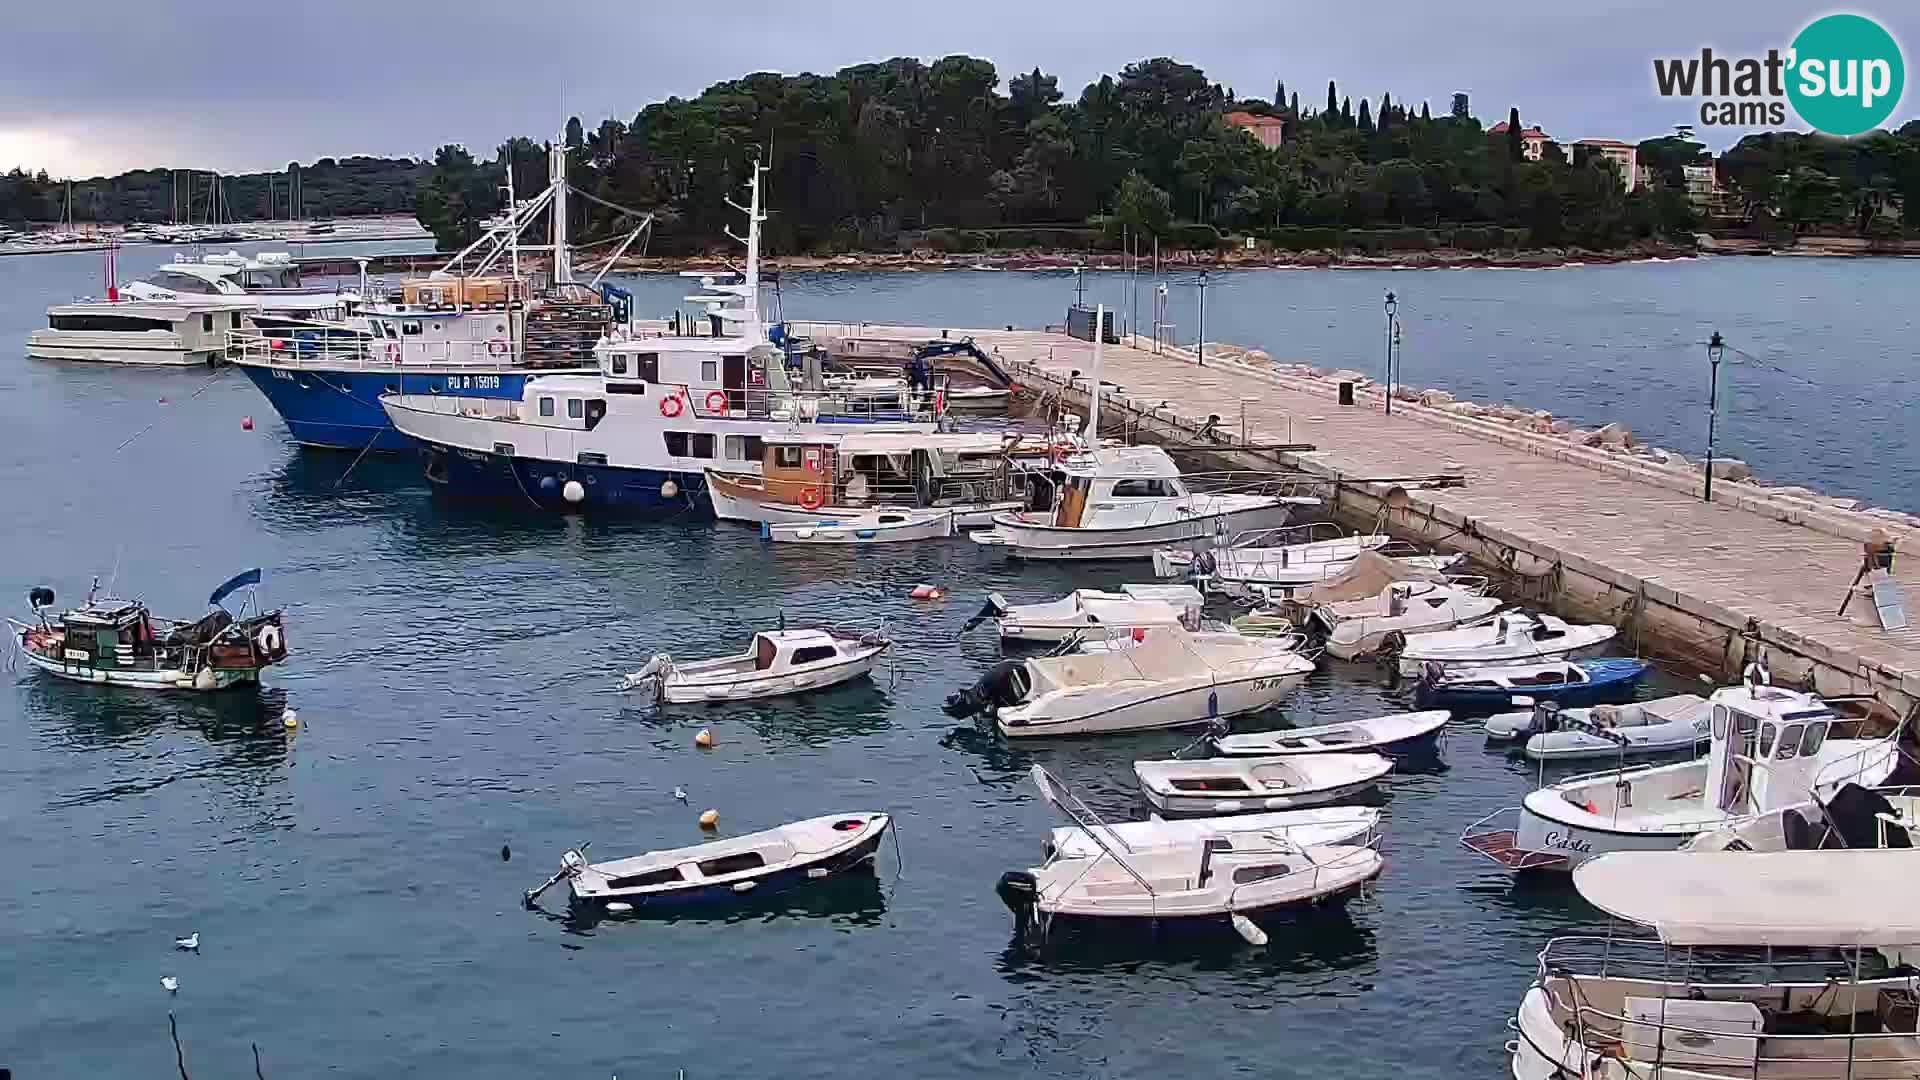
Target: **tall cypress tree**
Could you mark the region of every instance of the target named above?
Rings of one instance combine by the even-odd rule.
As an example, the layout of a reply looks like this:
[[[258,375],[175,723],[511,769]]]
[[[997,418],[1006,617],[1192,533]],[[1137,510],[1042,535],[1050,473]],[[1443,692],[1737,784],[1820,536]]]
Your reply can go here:
[[[1431,122],[1431,117],[1429,103],[1423,100],[1420,118],[1423,122]]]
[[[1300,106],[1297,91],[1291,95],[1288,107],[1293,119],[1297,121],[1300,116]]]
[[[1343,126],[1352,127],[1354,124],[1354,115],[1352,110],[1350,97],[1342,98],[1340,113]]]
[[[1397,121],[1391,99],[1390,93],[1383,93],[1382,102],[1376,120],[1377,125],[1380,130],[1385,131]]]
[[[1339,115],[1338,99],[1336,93],[1334,80],[1330,80],[1328,85],[1326,106],[1324,116],[1324,122],[1329,128],[1337,126]]]
[[[1275,95],[1273,99],[1273,104],[1276,110],[1284,110],[1286,106],[1287,96],[1284,84],[1284,80],[1277,80]]]
[[[1508,122],[1507,140],[1510,160],[1517,162],[1522,160],[1524,155],[1523,142],[1521,135],[1520,116],[1516,106],[1510,110]]]
[[[1360,130],[1369,133],[1374,132],[1374,123],[1370,111],[1368,101],[1363,98],[1359,109],[1357,124]]]

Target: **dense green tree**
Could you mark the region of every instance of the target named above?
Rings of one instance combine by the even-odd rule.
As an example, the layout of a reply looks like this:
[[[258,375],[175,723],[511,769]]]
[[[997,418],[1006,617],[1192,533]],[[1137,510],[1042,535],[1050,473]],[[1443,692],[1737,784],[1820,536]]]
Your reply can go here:
[[[1324,123],[1330,127],[1337,126],[1339,118],[1339,104],[1334,81],[1329,79],[1326,104],[1322,117]]]
[[[1373,119],[1371,115],[1368,101],[1363,98],[1360,105],[1357,124],[1360,131],[1367,134],[1372,134],[1375,130]]]
[[[504,178],[504,170],[497,165],[482,167],[465,148],[457,145],[445,145],[436,152],[431,176],[418,194],[418,212],[421,223],[433,234],[442,249],[454,249],[464,247],[480,237],[483,220],[501,207],[498,185]]]
[[[1524,145],[1519,110],[1515,107],[1511,110],[1507,121],[1506,142],[1508,161],[1518,162],[1524,159]]]
[[[1136,233],[1151,236],[1165,236],[1172,219],[1170,200],[1167,192],[1154,185],[1138,171],[1128,173],[1122,181],[1115,197],[1113,220]]]

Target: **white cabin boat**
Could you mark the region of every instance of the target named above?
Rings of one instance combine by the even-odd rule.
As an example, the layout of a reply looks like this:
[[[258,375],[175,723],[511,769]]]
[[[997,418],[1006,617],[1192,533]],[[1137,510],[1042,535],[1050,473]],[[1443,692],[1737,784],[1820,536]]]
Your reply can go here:
[[[1324,631],[1327,653],[1348,661],[1377,653],[1390,634],[1408,634],[1449,628],[1494,614],[1503,604],[1496,598],[1482,595],[1477,589],[1445,582],[1405,581],[1392,583],[1376,595],[1366,599],[1328,603],[1314,607],[1308,619]]]
[[[666,703],[718,702],[767,698],[824,689],[869,674],[892,642],[878,631],[858,634],[821,629],[795,629],[756,633],[748,649],[730,657],[680,664],[666,654],[655,654],[642,669],[624,677],[623,689],[651,686],[659,700]]]
[[[1019,935],[1045,937],[1065,928],[1061,922],[1112,928],[1194,924],[1230,929],[1255,946],[1269,940],[1252,916],[1281,909],[1335,902],[1364,889],[1384,868],[1377,849],[1369,845],[1301,845],[1273,832],[1209,834],[1142,847],[1133,846],[1037,765],[1032,773],[1045,798],[1071,818],[1084,836],[1101,849],[1095,857],[1051,855],[1041,866],[1004,874],[995,890],[1014,915]]]
[[[1298,526],[1234,537],[1228,545],[1200,550],[1169,547],[1154,551],[1153,557],[1156,575],[1163,577],[1187,576],[1230,583],[1290,586],[1316,583],[1336,574],[1364,551],[1377,550],[1393,542],[1386,534],[1342,536],[1291,543],[1279,542],[1289,534],[1298,535]]]
[[[1516,612],[1501,613],[1489,622],[1446,630],[1407,633],[1383,643],[1385,651],[1398,651],[1398,667],[1403,676],[1418,676],[1426,663],[1438,662],[1451,669],[1569,659],[1595,655],[1617,636],[1617,628],[1607,624],[1570,624],[1553,615]]]
[[[1536,978],[1521,1000],[1508,1045],[1513,1080],[1727,1080],[1877,1080],[1920,1075],[1920,1035],[1912,971],[1888,969],[1920,939],[1920,919],[1911,900],[1914,863],[1909,852],[1864,851],[1632,852],[1610,854],[1579,866],[1572,878],[1585,900],[1615,918],[1650,929],[1652,938],[1614,934],[1553,938],[1540,953]]]
[[[992,528],[973,535],[973,540],[1019,558],[1089,560],[1112,559],[1150,559],[1159,548],[1283,526],[1298,507],[1319,505],[1316,497],[1247,493],[1192,493],[1168,453],[1156,446],[1110,447],[1081,453],[1063,460],[1049,476],[1051,504],[1047,509],[994,515]]]
[[[1843,716],[1818,697],[1768,684],[1752,675],[1748,684],[1716,691],[1710,699],[1710,750],[1704,758],[1682,764],[1628,767],[1573,777],[1530,793],[1519,808],[1499,811],[1465,830],[1460,842],[1508,869],[1567,869],[1611,851],[1672,850],[1697,835],[1812,799],[1848,783],[1872,787],[1884,782],[1901,762],[1901,729],[1878,714]],[[1498,820],[1517,817],[1517,825],[1502,828]]]
[[[1162,813],[1184,815],[1217,815],[1292,809],[1326,804],[1367,792],[1392,773],[1392,760],[1376,753],[1331,753],[1297,756],[1146,760],[1134,762],[1134,773],[1147,800]]]
[[[1267,642],[1203,639],[1160,628],[1132,648],[1095,653],[1030,658],[996,665],[973,687],[949,697],[948,712],[959,717],[990,709],[1002,734],[1008,738],[1100,734],[1192,726],[1268,708],[1293,691],[1314,668],[1312,661]]]
[[[989,603],[998,614],[998,629],[1002,639],[1032,642],[1060,642],[1072,637],[1093,641],[1140,627],[1196,627],[1205,598],[1192,586],[1126,584],[1117,592],[1081,588],[1053,601],[1011,606],[997,593],[989,595]]]
[[[225,360],[227,333],[250,326],[250,316],[258,310],[258,302],[244,297],[178,294],[158,289],[135,290],[131,287],[124,298],[113,300],[84,300],[47,307],[48,327],[31,332],[26,343],[26,355],[36,359],[165,366],[215,365]]]
[[[851,546],[911,542],[952,537],[955,532],[955,516],[951,511],[902,508],[871,510],[857,516],[829,518],[808,523],[762,524],[762,537],[770,542],[808,545]]]
[[[1359,720],[1211,737],[1210,744],[1215,754],[1232,757],[1255,757],[1357,752],[1398,753],[1432,745],[1452,715],[1445,709],[1395,714]]]

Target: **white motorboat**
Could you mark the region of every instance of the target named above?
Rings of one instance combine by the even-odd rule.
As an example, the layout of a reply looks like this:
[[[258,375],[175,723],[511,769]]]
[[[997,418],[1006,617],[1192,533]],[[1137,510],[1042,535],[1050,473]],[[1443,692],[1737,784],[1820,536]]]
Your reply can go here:
[[[998,615],[998,629],[1002,639],[1035,642],[1058,642],[1077,636],[1083,640],[1096,640],[1139,627],[1176,627],[1194,622],[1205,602],[1198,590],[1186,585],[1124,585],[1116,592],[1080,588],[1056,600],[1024,605],[1009,605],[999,593],[990,594],[988,603]]]
[[[561,870],[545,884],[525,894],[524,901],[531,907],[545,890],[560,880],[567,880],[574,902],[620,913],[738,904],[781,893],[837,875],[871,870],[880,843],[892,821],[886,813],[858,811],[806,819],[759,832],[598,863],[589,863],[581,849],[563,853]]]
[[[1830,794],[1756,816],[1718,830],[1697,835],[1681,847],[1686,851],[1758,851],[1861,849],[1915,850],[1916,828],[1920,828],[1920,788],[1909,786],[1872,788],[1846,783]]]
[[[1488,742],[1524,740],[1524,752],[1528,758],[1540,761],[1629,756],[1692,751],[1709,743],[1709,706],[1706,699],[1694,694],[1681,694],[1635,703],[1563,709],[1553,702],[1540,702],[1527,710],[1496,714],[1485,722]]]
[[[1652,930],[1653,938],[1610,932],[1552,939],[1539,954],[1537,974],[1508,1027],[1513,1080],[1725,1080],[1874,1080],[1920,1076],[1920,1032],[1916,1032],[1915,981],[1911,971],[1894,968],[1920,939],[1920,919],[1912,902],[1913,860],[1908,852],[1865,851],[1629,852],[1610,854],[1578,867],[1572,880],[1584,900],[1614,918]]]
[[[1710,750],[1697,761],[1661,766],[1633,766],[1573,777],[1530,793],[1520,808],[1498,811],[1467,828],[1460,842],[1510,870],[1567,869],[1611,851],[1671,850],[1697,835],[1824,795],[1849,782],[1871,787],[1885,782],[1901,761],[1901,725],[1878,710],[1842,715],[1816,696],[1766,684],[1763,674],[1750,674],[1746,685],[1718,690],[1710,698]],[[1518,817],[1516,826],[1502,827],[1499,820]]]
[[[1228,545],[1209,549],[1162,548],[1152,553],[1156,574],[1162,578],[1187,577],[1282,585],[1312,584],[1337,573],[1364,551],[1376,550],[1392,542],[1386,534],[1342,536],[1294,543],[1274,543],[1291,533],[1297,536],[1301,527],[1291,527],[1235,537]]]
[[[1300,845],[1271,832],[1200,835],[1187,841],[1133,848],[1037,765],[1032,776],[1049,802],[1064,811],[1101,850],[1095,858],[1052,856],[1040,866],[1003,875],[995,890],[1014,915],[1020,935],[1048,936],[1063,921],[1109,927],[1152,926],[1174,923],[1209,924],[1231,930],[1255,946],[1265,944],[1269,938],[1250,916],[1280,909],[1333,902],[1357,892],[1378,876],[1384,865],[1376,849],[1365,845]]]
[[[1358,752],[1401,753],[1432,745],[1451,716],[1445,709],[1395,714],[1359,720],[1258,732],[1215,736],[1209,741],[1215,754],[1232,757],[1256,757]]]
[[[1392,771],[1393,761],[1376,753],[1332,753],[1308,755],[1147,760],[1133,762],[1135,775],[1147,800],[1162,813],[1188,815],[1219,815],[1317,806],[1348,798],[1373,788]]]
[[[827,545],[863,545],[910,542],[951,537],[955,532],[954,515],[948,510],[901,509],[872,510],[855,516],[834,518],[801,524],[761,524],[761,538],[776,543]]]
[[[1324,630],[1327,653],[1341,659],[1350,660],[1376,653],[1390,633],[1408,634],[1446,629],[1494,614],[1502,605],[1497,598],[1483,595],[1476,589],[1446,582],[1404,581],[1389,584],[1376,595],[1365,599],[1322,604],[1313,608],[1308,620]]]
[[[994,515],[992,528],[972,535],[974,541],[1022,559],[1150,559],[1158,548],[1284,525],[1298,507],[1319,505],[1314,497],[1243,492],[1191,493],[1172,459],[1158,446],[1108,447],[1080,453],[1061,461],[1051,473],[1052,505],[1049,509]]]
[[[1445,630],[1410,633],[1395,631],[1382,642],[1382,652],[1397,652],[1400,674],[1417,677],[1426,663],[1439,662],[1451,669],[1480,665],[1503,665],[1553,659],[1568,659],[1595,654],[1615,638],[1618,629],[1609,624],[1569,624],[1555,616],[1514,611],[1496,615],[1492,621]]]
[[[26,355],[37,359],[166,366],[215,365],[225,359],[227,332],[245,328],[260,304],[245,297],[183,295],[157,290],[136,291],[130,286],[127,296],[108,300],[89,299],[47,307],[48,327],[32,331],[26,342]]]
[[[823,689],[869,674],[892,643],[882,632],[853,633],[823,629],[786,629],[756,633],[748,649],[737,655],[682,664],[663,653],[652,656],[642,669],[624,677],[624,690],[650,686],[660,701],[668,703],[716,702],[766,698]]]
[[[1313,661],[1265,642],[1197,639],[1190,634],[1158,629],[1132,648],[1096,653],[1038,657],[997,664],[972,687],[950,696],[946,708],[950,714],[963,717],[991,710],[1001,733],[1010,738],[1098,734],[1191,726],[1268,708],[1294,690],[1314,668]]]
[[[1111,843],[1117,841],[1131,850],[1190,845],[1208,838],[1267,833],[1301,847],[1329,844],[1372,844],[1379,827],[1381,810],[1370,807],[1334,807],[1328,806],[1257,814],[1140,821],[1100,825],[1102,837]],[[1103,850],[1098,842],[1078,825],[1054,828],[1043,852],[1047,858],[1097,858]]]

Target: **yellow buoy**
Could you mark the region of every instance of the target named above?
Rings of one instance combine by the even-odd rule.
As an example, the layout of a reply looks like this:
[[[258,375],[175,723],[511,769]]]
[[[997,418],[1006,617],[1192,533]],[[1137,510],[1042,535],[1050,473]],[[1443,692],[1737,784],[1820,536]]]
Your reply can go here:
[[[711,748],[714,744],[714,737],[709,729],[703,728],[696,735],[694,740],[697,746],[704,748]]]
[[[717,810],[712,809],[708,809],[701,814],[698,820],[700,826],[704,829],[713,829],[717,827],[719,816]]]
[[[299,722],[296,710],[288,708],[283,711],[283,723],[284,727],[290,730],[298,728]]]

